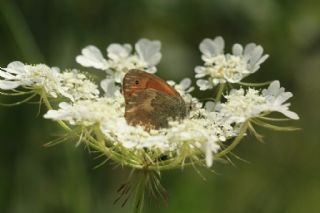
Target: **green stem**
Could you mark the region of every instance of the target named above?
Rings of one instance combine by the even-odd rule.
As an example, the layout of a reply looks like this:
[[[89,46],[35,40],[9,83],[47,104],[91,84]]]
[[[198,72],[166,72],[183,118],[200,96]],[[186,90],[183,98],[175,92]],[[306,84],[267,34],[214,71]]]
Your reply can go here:
[[[272,81],[267,81],[269,82],[257,83],[253,83],[239,82],[239,85],[251,87],[262,87],[270,84]]]
[[[41,91],[40,94],[42,99],[44,103],[48,109],[49,110],[53,110],[53,108],[50,103],[47,96],[44,91]],[[71,128],[61,120],[57,120],[58,124],[65,130],[69,132],[70,130],[71,132]]]
[[[226,85],[225,84],[225,83],[221,84],[220,83],[218,90],[217,95],[216,93],[215,101],[216,103],[221,101],[221,98]]]
[[[218,159],[226,155],[230,152],[238,145],[245,134],[247,130],[249,125],[249,121],[247,120],[243,125],[240,130],[239,134],[238,135],[228,147],[222,151],[218,153],[214,156],[214,159]]]
[[[270,121],[279,122],[285,121],[289,121],[291,119],[287,118],[277,118],[267,117],[259,116],[259,119]]]
[[[37,94],[36,93],[32,95],[24,99],[24,100],[13,103],[8,104],[2,103],[0,103],[0,105],[5,106],[16,106],[27,102],[36,96]]]
[[[194,163],[200,162],[200,163],[204,161],[202,160],[195,161],[184,163],[183,162],[183,167],[181,167],[182,163],[181,161],[172,160],[171,159],[172,163],[169,161],[168,163],[168,161],[162,165],[149,165],[148,168],[150,170],[157,171],[161,171],[175,169],[191,166],[193,166],[196,164]],[[177,162],[172,162],[175,161]]]
[[[25,92],[21,92],[7,93],[1,91],[0,93],[1,95],[12,96],[20,96],[30,94],[35,92],[33,91]]]
[[[123,158],[127,155],[123,155],[116,152],[109,148],[105,145],[105,139],[103,135],[100,130],[96,127],[95,129],[94,127],[95,136],[96,134],[97,139],[96,139],[89,134],[87,135],[89,139],[90,140],[86,140],[89,142],[89,145],[103,153],[109,158],[115,161],[116,162],[121,162],[122,166],[123,165],[137,169],[142,169],[145,167],[140,163],[135,162],[132,158],[126,159],[128,158]]]
[[[263,122],[257,119],[252,120],[253,123],[259,126],[270,129],[277,131],[296,131],[301,130],[301,128],[293,127],[287,126],[289,127],[283,127],[277,126]]]
[[[147,173],[146,175],[145,171],[138,171],[140,175],[139,176],[138,182],[137,184],[135,197],[134,204],[134,213],[142,213],[144,205],[145,195],[145,189],[147,178]]]

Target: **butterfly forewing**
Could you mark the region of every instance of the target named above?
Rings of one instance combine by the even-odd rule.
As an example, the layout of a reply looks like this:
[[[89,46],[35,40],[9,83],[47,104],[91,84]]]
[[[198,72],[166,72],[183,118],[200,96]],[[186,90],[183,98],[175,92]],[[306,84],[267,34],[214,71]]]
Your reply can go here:
[[[140,70],[134,69],[128,72],[125,76],[123,82],[123,92],[126,102],[130,96],[136,92],[150,88],[160,91],[167,94],[167,95],[174,96],[178,96],[180,97],[179,93],[172,87],[169,85],[163,80],[156,76]]]

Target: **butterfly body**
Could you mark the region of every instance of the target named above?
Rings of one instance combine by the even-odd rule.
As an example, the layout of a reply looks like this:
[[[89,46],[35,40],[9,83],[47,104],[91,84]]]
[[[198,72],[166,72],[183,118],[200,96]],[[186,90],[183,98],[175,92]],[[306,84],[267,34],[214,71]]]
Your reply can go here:
[[[168,127],[168,122],[170,119],[175,120],[183,119],[187,114],[186,104],[178,92],[164,81],[157,76],[138,70],[130,70],[125,76],[123,82],[123,92],[125,100],[125,118],[130,125],[139,125],[143,126],[147,129],[156,129]]]

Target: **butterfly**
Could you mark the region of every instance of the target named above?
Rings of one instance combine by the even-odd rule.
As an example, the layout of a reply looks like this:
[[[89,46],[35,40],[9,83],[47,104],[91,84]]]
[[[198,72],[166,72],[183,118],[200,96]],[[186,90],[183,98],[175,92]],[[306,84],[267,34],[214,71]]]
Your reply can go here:
[[[128,124],[134,126],[138,125],[143,126],[146,130],[164,128],[168,127],[168,122],[170,119],[177,120],[181,120],[187,116],[187,105],[179,93],[175,89],[160,78],[152,74],[136,69],[132,69],[125,75],[123,80],[122,89],[125,101],[125,114],[124,116]]]

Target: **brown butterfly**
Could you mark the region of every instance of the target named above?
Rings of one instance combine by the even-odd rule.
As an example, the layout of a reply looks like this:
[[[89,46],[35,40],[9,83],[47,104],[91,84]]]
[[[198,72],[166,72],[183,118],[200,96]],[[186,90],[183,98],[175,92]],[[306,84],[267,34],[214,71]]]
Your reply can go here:
[[[146,130],[164,128],[168,127],[168,120],[171,119],[176,120],[183,119],[187,114],[187,107],[185,102],[177,91],[163,80],[156,76],[140,70],[132,69],[124,76],[123,83],[123,92],[125,100],[125,118],[128,123],[133,126],[138,125],[144,126]]]

